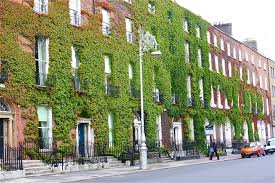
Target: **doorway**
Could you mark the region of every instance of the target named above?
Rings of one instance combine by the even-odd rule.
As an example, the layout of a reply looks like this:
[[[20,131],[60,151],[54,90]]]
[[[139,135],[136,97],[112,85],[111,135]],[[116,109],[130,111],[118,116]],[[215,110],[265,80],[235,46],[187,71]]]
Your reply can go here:
[[[78,126],[78,136],[79,142],[78,140],[79,148],[79,155],[81,156],[85,156],[86,152],[87,152],[88,140],[87,133],[88,135],[88,124],[84,123],[80,123]]]

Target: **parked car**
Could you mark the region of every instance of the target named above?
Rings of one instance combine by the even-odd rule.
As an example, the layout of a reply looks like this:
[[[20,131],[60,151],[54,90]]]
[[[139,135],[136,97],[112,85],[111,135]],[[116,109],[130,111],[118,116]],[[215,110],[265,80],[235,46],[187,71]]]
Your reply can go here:
[[[265,154],[264,145],[259,142],[253,142],[246,144],[241,150],[241,157],[243,158],[250,157],[255,155],[259,156],[258,157],[262,155],[265,156]]]
[[[271,153],[272,155],[274,151],[275,153],[275,138],[272,138],[267,140],[267,145],[265,147],[265,153],[267,154]]]

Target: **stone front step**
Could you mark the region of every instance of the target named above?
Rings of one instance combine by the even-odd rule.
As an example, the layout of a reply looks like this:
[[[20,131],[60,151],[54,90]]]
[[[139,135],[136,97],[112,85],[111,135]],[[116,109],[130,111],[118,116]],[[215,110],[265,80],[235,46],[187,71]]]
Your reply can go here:
[[[49,166],[45,164],[41,161],[39,160],[23,160],[23,167],[25,171],[26,176],[32,176],[45,175],[53,173],[53,171],[48,167]]]

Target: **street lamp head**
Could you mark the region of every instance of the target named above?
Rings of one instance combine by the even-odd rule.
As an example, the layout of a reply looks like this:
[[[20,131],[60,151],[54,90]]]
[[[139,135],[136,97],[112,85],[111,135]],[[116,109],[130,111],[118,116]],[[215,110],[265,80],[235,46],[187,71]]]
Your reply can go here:
[[[151,52],[151,55],[156,57],[160,57],[161,56],[161,52],[162,51],[159,50]]]

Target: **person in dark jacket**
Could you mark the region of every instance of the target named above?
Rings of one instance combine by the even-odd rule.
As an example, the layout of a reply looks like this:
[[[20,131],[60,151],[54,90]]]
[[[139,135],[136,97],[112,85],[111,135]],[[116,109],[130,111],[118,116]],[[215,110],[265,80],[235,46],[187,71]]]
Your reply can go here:
[[[214,153],[215,153],[218,161],[219,159],[219,155],[217,151],[217,146],[215,142],[212,142],[210,150],[211,156],[210,154],[210,159],[211,161]]]

